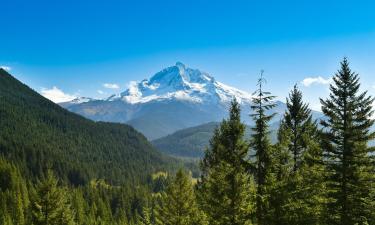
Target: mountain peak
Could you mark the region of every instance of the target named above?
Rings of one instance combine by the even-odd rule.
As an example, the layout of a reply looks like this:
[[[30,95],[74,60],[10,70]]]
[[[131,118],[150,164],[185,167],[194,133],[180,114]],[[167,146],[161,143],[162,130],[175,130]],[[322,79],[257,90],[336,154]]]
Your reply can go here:
[[[179,70],[185,70],[186,68],[185,64],[181,63],[183,62],[177,61],[175,65],[176,66],[179,68],[181,69]]]
[[[197,69],[193,69],[180,62],[176,62],[174,66],[167,67],[154,75],[149,79],[145,79],[140,82],[131,82],[128,89],[122,93],[118,98],[111,98],[111,100],[120,99],[131,104],[138,103],[142,103],[154,101],[170,100],[187,101],[197,103],[209,103],[228,102],[234,98],[240,101],[249,102],[251,98],[250,94],[228,86],[218,82],[210,75]]]
[[[226,85],[215,80],[215,78],[207,73],[203,72],[198,69],[193,69],[178,61],[175,65],[166,68],[156,73],[149,79],[144,79],[139,82],[133,81],[129,83],[128,89],[121,93],[113,95],[102,101],[122,101],[129,104],[138,104],[159,101],[169,101],[173,100],[177,101],[194,103],[215,104],[228,103],[235,98],[241,103],[251,103],[251,94]],[[85,98],[79,98],[68,103],[73,104],[80,104],[86,102],[92,101],[95,99]]]

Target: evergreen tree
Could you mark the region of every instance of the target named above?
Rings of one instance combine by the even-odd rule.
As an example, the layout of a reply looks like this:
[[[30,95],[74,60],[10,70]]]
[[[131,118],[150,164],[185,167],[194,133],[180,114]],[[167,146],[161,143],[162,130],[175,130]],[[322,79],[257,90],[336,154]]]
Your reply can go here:
[[[301,163],[297,171],[290,176],[288,180],[289,184],[290,198],[288,199],[288,203],[285,207],[287,217],[289,224],[304,225],[316,225],[324,223],[324,212],[327,199],[326,193],[326,187],[324,178],[325,172],[325,167],[322,163],[322,150],[319,142],[315,141],[317,136],[311,136],[309,142],[306,142],[307,148],[301,158]]]
[[[192,182],[191,176],[182,170],[179,170],[176,175],[173,181],[168,187],[166,191],[163,195],[161,200],[161,204],[158,205],[155,210],[155,223],[158,225],[201,225],[205,224],[205,220],[204,216],[198,209],[198,208]]]
[[[250,190],[251,180],[247,170],[248,143],[244,139],[245,125],[241,122],[240,113],[240,106],[236,100],[233,100],[231,104],[229,119],[222,122],[219,128],[216,129],[215,133],[210,142],[210,147],[207,151],[201,165],[203,173],[198,189],[200,202],[206,213],[210,224],[223,224],[242,225],[251,223],[250,217],[252,212],[252,208]]]
[[[8,221],[5,223],[11,223],[7,220],[10,220],[12,224],[18,225],[22,225],[26,224],[27,220],[27,210],[29,203],[28,193],[24,179],[21,176],[19,171],[17,167],[12,164],[1,158],[0,159],[0,221],[3,216],[3,220]]]
[[[143,210],[142,214],[144,215],[140,216],[139,216],[137,225],[153,225],[151,209],[148,207],[144,207]]]
[[[327,119],[320,122],[324,128],[323,133],[323,141],[325,154],[325,158],[329,174],[328,179],[328,184],[330,201],[328,205],[328,223],[333,225],[336,224],[344,225],[365,224],[375,224],[375,221],[371,221],[372,214],[375,210],[372,206],[371,192],[374,187],[374,163],[371,159],[371,155],[373,148],[368,147],[368,142],[374,138],[375,134],[369,130],[375,121],[371,119],[373,113],[372,108],[373,98],[368,96],[366,92],[360,92],[359,76],[350,69],[348,60],[345,58],[341,64],[341,69],[337,72],[333,78],[333,84],[330,85],[330,95],[328,99],[322,100],[321,98],[322,110]]]
[[[308,132],[301,137],[306,140],[306,146],[300,158],[300,162],[297,171],[294,171],[294,164],[293,155],[289,148],[290,138],[293,138],[288,129],[280,128],[279,133],[289,133],[289,135],[282,135],[278,143],[275,148],[275,154],[272,168],[274,168],[276,178],[275,185],[272,189],[271,198],[271,207],[276,209],[274,224],[280,224],[310,225],[322,224],[324,208],[326,201],[326,189],[324,180],[325,168],[322,162],[322,151],[317,135],[310,136]]]
[[[275,150],[279,156],[282,152],[284,156],[279,162],[274,162],[275,166],[284,167],[284,178],[277,175],[276,184],[277,182],[277,200],[272,203],[282,209],[282,213],[277,213],[283,217],[279,219],[279,224],[299,224],[303,225],[312,224],[319,224],[322,219],[323,204],[325,200],[324,167],[322,164],[322,152],[320,146],[316,123],[312,121],[312,115],[308,105],[302,101],[302,93],[295,85],[287,100],[287,108],[279,130],[279,140]],[[285,193],[282,198],[280,193]],[[291,162],[287,162],[292,158]],[[285,153],[285,146],[287,150]]]
[[[58,187],[57,185],[58,181],[56,179],[53,175],[51,171],[48,171],[46,178],[38,184],[36,191],[36,195],[32,206],[33,224],[38,225],[71,225],[75,224],[73,218],[73,213],[68,202],[68,198],[67,194],[64,189]]]
[[[289,142],[291,134],[290,130],[286,129],[279,129],[277,134],[278,142],[274,145],[274,150],[271,157],[272,161],[270,170],[270,174],[268,177],[269,206],[267,216],[268,225],[284,225],[295,224],[293,223],[289,223],[288,216],[290,213],[285,207],[288,203],[290,199],[291,195],[290,190],[290,174],[292,173],[293,167],[292,158],[289,149]]]
[[[5,213],[2,218],[1,224],[6,225],[14,225],[13,221],[12,220],[10,215]]]
[[[296,171],[299,166],[301,162],[301,157],[304,151],[307,147],[305,135],[307,132],[310,136],[309,138],[314,135],[316,131],[316,127],[312,120],[312,115],[307,103],[302,102],[302,92],[298,88],[296,84],[286,100],[287,109],[285,113],[282,125],[282,129],[287,129],[291,134],[289,141],[289,149],[293,156],[293,170]]]
[[[82,189],[76,189],[72,191],[72,196],[71,205],[72,207],[75,211],[75,220],[76,224],[85,224],[86,221],[87,223],[87,216],[86,214],[87,204],[83,196],[83,194]]]
[[[254,93],[252,108],[253,112],[251,116],[255,122],[255,127],[252,128],[253,132],[251,139],[251,146],[255,153],[255,163],[253,168],[252,168],[255,174],[255,178],[257,183],[256,204],[256,216],[258,225],[267,225],[267,218],[269,193],[267,193],[267,186],[270,185],[271,179],[269,179],[271,166],[272,146],[269,137],[270,133],[268,124],[275,114],[267,114],[267,111],[276,106],[272,100],[276,97],[269,94],[270,93],[263,90],[263,85],[265,82],[262,71],[257,85],[258,89]]]

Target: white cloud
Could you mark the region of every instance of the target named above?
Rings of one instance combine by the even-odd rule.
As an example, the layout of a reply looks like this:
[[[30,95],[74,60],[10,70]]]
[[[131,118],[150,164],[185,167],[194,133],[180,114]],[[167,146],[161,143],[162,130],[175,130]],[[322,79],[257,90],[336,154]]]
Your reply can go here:
[[[98,93],[102,95],[107,94],[105,92],[101,90],[97,90]]]
[[[76,98],[77,98],[77,96],[64,93],[64,92],[55,86],[54,86],[50,89],[42,88],[41,93],[43,96],[47,98],[56,103],[58,103],[70,101]]]
[[[306,78],[301,82],[303,86],[308,87],[314,84],[317,84],[326,85],[331,83],[331,79],[326,79],[320,76],[316,77],[308,77]]]
[[[322,107],[320,103],[321,102],[310,102],[309,105],[310,106],[312,110],[320,112],[322,111],[321,107]]]
[[[118,84],[105,83],[104,82],[103,87],[110,89],[119,89],[120,88]]]
[[[7,71],[10,71],[12,68],[8,66],[2,65],[0,65],[0,69],[1,68]]]

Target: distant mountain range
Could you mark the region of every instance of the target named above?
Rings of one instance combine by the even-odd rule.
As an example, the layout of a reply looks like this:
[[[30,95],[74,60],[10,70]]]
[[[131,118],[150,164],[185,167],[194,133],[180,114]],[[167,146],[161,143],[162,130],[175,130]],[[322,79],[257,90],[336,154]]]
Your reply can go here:
[[[154,75],[149,79],[145,79],[140,82],[133,82],[128,89],[118,95],[114,95],[104,100],[98,100],[87,98],[81,98],[68,102],[59,104],[71,111],[97,121],[105,121],[125,123],[129,124],[142,133],[150,140],[154,140],[171,134],[179,130],[200,125],[211,122],[218,122],[227,116],[230,101],[235,98],[239,101],[242,107],[242,117],[245,123],[251,125],[252,122],[249,116],[252,95],[246,92],[224,84],[218,81],[212,76],[197,69],[192,69],[187,67],[179,62],[175,65],[162,70]],[[285,103],[278,101],[277,106],[270,113],[276,112],[278,116],[274,118],[273,122],[279,121],[286,108]],[[317,112],[317,116],[322,115]]]

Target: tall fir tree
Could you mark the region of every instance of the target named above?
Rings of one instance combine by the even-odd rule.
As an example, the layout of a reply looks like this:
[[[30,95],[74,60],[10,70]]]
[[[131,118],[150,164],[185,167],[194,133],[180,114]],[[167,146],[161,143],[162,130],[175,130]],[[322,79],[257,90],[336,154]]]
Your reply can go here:
[[[303,137],[307,132],[313,136],[316,132],[316,127],[312,119],[312,114],[307,103],[302,102],[302,92],[298,88],[296,84],[286,100],[287,109],[284,116],[283,121],[280,128],[289,130],[290,134],[289,142],[288,146],[293,156],[293,170],[296,171],[301,163],[301,157],[303,153],[307,147],[307,140]]]
[[[200,202],[206,213],[210,224],[214,225],[225,224],[240,225],[251,224],[251,217],[253,206],[251,197],[251,185],[254,186],[250,176],[247,172],[249,144],[244,140],[245,126],[241,121],[240,112],[240,104],[234,99],[231,104],[229,119],[222,122],[215,132],[211,140],[210,145],[201,164],[203,174],[198,187]]]
[[[58,181],[54,176],[51,171],[48,171],[45,179],[38,184],[32,205],[32,209],[33,223],[31,224],[38,225],[75,225],[74,216],[69,203],[69,199],[66,191],[57,185]]]
[[[328,178],[328,184],[330,201],[328,205],[328,223],[333,225],[375,224],[371,215],[375,210],[372,203],[374,200],[371,196],[374,186],[374,162],[371,158],[374,149],[368,146],[368,142],[375,138],[375,133],[370,130],[374,123],[372,106],[374,99],[366,94],[368,92],[360,92],[360,88],[359,75],[354,72],[350,69],[348,60],[345,58],[341,63],[341,69],[337,72],[333,78],[333,84],[330,85],[330,96],[325,100],[321,100],[322,110],[327,118],[320,123],[323,127],[323,140],[326,162],[329,175]]]
[[[303,225],[317,225],[324,224],[324,216],[325,206],[327,199],[326,192],[325,173],[325,167],[322,163],[322,150],[319,142],[316,140],[318,136],[305,137],[310,139],[306,143],[308,148],[302,153],[301,162],[297,171],[291,174],[291,175],[288,179],[289,184],[290,198],[288,199],[288,203],[284,208],[286,212],[288,224]]]
[[[253,151],[255,151],[255,161],[253,170],[257,184],[256,199],[256,216],[258,225],[267,225],[267,218],[269,193],[267,193],[267,186],[270,185],[271,179],[269,179],[272,159],[272,147],[269,136],[270,134],[269,127],[269,123],[275,114],[269,114],[268,111],[276,106],[272,99],[276,98],[269,93],[271,92],[264,91],[263,86],[265,82],[262,71],[259,79],[258,80],[257,89],[254,93],[252,108],[253,112],[251,116],[255,122],[255,127],[252,128],[253,133],[251,136],[251,146]]]
[[[285,152],[285,146],[289,155],[285,156],[283,161],[274,162],[276,166],[281,163],[284,168],[284,180],[277,174],[278,193],[283,189],[284,197],[282,198],[278,197],[276,202],[272,205],[278,205],[282,211],[281,215],[284,215],[279,220],[278,224],[297,224],[295,225],[319,224],[322,220],[323,207],[325,200],[324,168],[322,164],[322,152],[320,146],[317,124],[312,119],[312,113],[307,104],[302,101],[302,93],[298,88],[296,84],[287,99],[287,109],[279,129],[279,140],[275,150],[277,153]]]
[[[155,224],[160,225],[206,225],[205,221],[205,217],[203,213],[198,209],[198,207],[192,181],[191,175],[181,169],[176,173],[176,176],[163,195],[160,203],[155,210]]]
[[[273,147],[271,159],[272,159],[271,163],[270,174],[268,177],[269,181],[268,182],[269,206],[267,216],[267,225],[287,225],[291,224],[288,219],[288,212],[285,207],[288,203],[291,195],[290,190],[290,185],[289,181],[290,175],[293,171],[293,161],[289,149],[289,142],[291,134],[288,129],[279,129],[277,135],[277,143]]]

